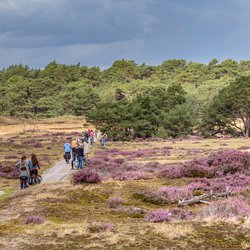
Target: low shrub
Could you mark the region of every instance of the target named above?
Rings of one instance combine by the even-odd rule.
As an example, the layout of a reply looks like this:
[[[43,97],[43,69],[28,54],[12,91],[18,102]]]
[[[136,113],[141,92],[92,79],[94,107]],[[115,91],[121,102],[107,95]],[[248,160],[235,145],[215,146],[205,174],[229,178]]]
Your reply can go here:
[[[236,218],[249,217],[250,213],[250,207],[244,200],[237,198],[229,198],[227,199],[219,200],[212,202],[208,205],[203,208],[198,214],[198,218],[216,217],[221,218],[231,218],[235,217]]]
[[[193,212],[178,208],[175,208],[170,211],[171,216],[171,220],[189,220],[194,218],[195,216],[195,214]]]
[[[172,179],[179,178],[183,177],[182,166],[178,164],[170,164],[172,165],[167,165],[157,173],[157,177],[160,178]]]
[[[192,191],[185,187],[162,187],[157,190],[149,191],[151,190],[146,190],[138,192],[135,193],[135,197],[137,197],[142,200],[148,202],[155,204],[170,204],[177,203],[179,200],[193,197]]]
[[[109,207],[110,208],[116,208],[123,204],[124,200],[120,197],[112,197],[107,200],[107,204]]]
[[[170,221],[170,214],[168,210],[160,209],[153,211],[148,214],[145,219],[145,221],[150,222],[155,222],[153,223],[162,222],[166,222]]]
[[[83,170],[76,172],[73,176],[73,184],[91,183],[97,183],[101,182],[101,179],[98,173],[94,172],[91,171],[87,169],[83,169]]]
[[[218,178],[211,179],[203,178],[197,178],[192,180],[186,187],[192,191],[197,190],[209,191],[211,190],[217,192],[225,191],[227,187],[233,191],[235,194],[235,192],[239,192],[242,190],[250,188],[250,176],[247,176],[243,174],[235,173],[237,174],[227,174],[226,176]]]
[[[44,221],[44,217],[43,217],[39,215],[31,215],[25,218],[24,219],[24,224],[42,224]]]
[[[139,171],[126,171],[126,172],[115,174],[117,175],[113,175],[113,178],[116,180],[124,181],[131,180],[150,179],[148,178],[150,177],[143,172]]]

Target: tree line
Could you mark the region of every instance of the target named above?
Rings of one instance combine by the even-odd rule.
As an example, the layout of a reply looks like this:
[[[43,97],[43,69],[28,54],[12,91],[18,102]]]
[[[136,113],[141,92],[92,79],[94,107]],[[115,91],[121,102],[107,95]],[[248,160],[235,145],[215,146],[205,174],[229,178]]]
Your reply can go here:
[[[98,67],[90,67],[79,65],[70,65],[60,64],[54,61],[50,63],[43,69],[32,69],[24,65],[12,65],[5,69],[0,70],[0,114],[4,115],[28,118],[42,118],[53,117],[66,114],[71,114],[79,116],[86,116],[87,120],[103,130],[109,130],[113,138],[121,139],[156,136],[163,137],[174,137],[185,136],[192,133],[201,133],[206,136],[222,133],[249,136],[250,124],[250,61],[242,61],[238,62],[230,59],[220,62],[216,59],[211,60],[208,64],[187,61],[180,59],[165,60],[161,65],[153,66],[144,64],[138,65],[134,61],[124,60],[116,60],[110,68],[102,70]]]

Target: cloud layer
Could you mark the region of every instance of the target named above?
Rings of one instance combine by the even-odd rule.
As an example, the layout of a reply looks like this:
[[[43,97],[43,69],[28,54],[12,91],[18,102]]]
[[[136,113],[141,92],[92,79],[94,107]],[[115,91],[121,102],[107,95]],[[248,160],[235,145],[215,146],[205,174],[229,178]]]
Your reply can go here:
[[[122,58],[132,59],[139,63],[158,64],[168,58],[181,58],[206,62],[215,57],[222,59],[226,58],[241,59],[250,59],[250,52],[248,52],[248,46],[250,39],[248,24],[250,20],[249,12],[250,8],[250,1],[244,0],[213,0],[209,1],[185,0],[52,0],[1,0],[0,5],[0,67],[6,67],[11,64],[23,63],[33,67],[43,67],[52,60],[69,64],[80,63],[86,65],[98,65],[102,67],[109,67],[114,60]]]

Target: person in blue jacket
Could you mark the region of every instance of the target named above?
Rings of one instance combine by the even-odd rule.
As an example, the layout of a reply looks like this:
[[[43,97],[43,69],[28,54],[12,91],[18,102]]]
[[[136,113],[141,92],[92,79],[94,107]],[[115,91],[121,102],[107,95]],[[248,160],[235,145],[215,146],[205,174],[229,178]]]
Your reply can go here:
[[[72,148],[70,143],[68,142],[64,144],[64,152],[65,152],[64,156],[66,163],[69,163],[69,159],[71,158],[71,152]]]

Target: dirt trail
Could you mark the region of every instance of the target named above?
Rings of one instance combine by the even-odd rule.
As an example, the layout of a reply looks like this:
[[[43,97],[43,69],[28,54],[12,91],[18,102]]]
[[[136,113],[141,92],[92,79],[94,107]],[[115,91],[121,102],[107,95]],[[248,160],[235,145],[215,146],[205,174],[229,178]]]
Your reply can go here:
[[[58,162],[53,166],[53,167],[49,169],[45,172],[44,172],[42,176],[43,180],[42,182],[48,182],[59,181],[63,181],[67,179],[67,178],[73,171],[71,168],[71,164],[68,164],[64,161],[66,160],[62,160]]]

